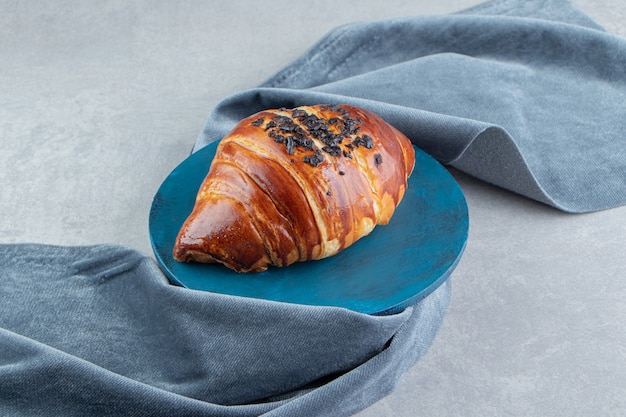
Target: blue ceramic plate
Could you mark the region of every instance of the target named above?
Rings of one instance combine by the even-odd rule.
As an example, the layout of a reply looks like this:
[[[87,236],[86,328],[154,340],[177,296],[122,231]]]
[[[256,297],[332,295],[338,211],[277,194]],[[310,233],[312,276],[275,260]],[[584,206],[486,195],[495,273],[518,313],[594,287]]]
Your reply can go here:
[[[468,232],[468,210],[463,194],[453,177],[436,161],[416,147],[416,165],[405,196],[388,225],[376,227],[372,233],[336,255],[322,260],[297,263],[287,267],[270,269],[262,273],[244,274],[236,273],[219,264],[179,263],[173,259],[172,252],[176,236],[183,222],[192,210],[197,192],[215,154],[217,143],[212,143],[188,157],[166,178],[154,198],[150,214],[149,229],[152,245],[159,265],[173,283],[193,289],[233,295],[309,305],[342,307],[368,314],[391,314],[397,312],[427,296],[446,280],[457,265],[465,246]]]

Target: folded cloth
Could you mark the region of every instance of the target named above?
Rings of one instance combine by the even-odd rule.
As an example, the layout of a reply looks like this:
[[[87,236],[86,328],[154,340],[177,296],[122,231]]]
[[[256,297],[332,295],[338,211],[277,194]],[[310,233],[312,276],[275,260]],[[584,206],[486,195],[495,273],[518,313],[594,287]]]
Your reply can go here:
[[[347,25],[332,31],[301,57],[257,88],[228,97],[216,106],[197,141],[196,149],[222,137],[242,118],[265,108],[321,103],[349,103],[372,110],[409,136],[415,144],[442,162],[483,180],[568,212],[589,212],[626,204],[626,39],[611,35],[565,0],[505,0],[488,2],[455,15],[414,17]]]
[[[334,307],[314,307],[249,299],[186,289],[169,284],[152,259],[131,249],[117,246],[66,247],[28,244],[0,246],[0,416],[319,416],[348,416],[390,392],[398,378],[428,349],[442,321],[449,302],[450,284],[446,283],[418,304],[392,316],[372,316]]]
[[[382,398],[431,346],[450,300],[450,281],[413,306],[390,316],[370,316],[339,308],[304,306],[200,292],[170,285],[151,258],[130,249],[117,246],[64,247],[24,244],[0,247],[0,415],[132,416],[340,416],[349,415]],[[258,88],[224,99],[210,116],[196,144],[196,149],[222,137],[243,117],[264,108],[319,103],[350,103],[371,109],[408,134],[416,144],[444,162],[483,179],[564,210],[579,212],[621,205],[626,197],[624,138],[624,79],[626,49],[624,40],[611,36],[565,1],[514,1],[490,2],[460,14],[406,18],[344,26],[330,33],[307,53]]]

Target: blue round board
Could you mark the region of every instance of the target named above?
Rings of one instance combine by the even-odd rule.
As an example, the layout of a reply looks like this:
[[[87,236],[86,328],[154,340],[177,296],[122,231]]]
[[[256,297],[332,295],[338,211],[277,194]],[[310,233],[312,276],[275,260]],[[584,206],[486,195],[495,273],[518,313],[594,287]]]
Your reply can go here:
[[[415,147],[416,163],[406,194],[388,225],[376,227],[372,233],[336,255],[322,260],[302,262],[281,268],[271,268],[261,273],[242,274],[234,272],[219,264],[180,263],[173,259],[172,252],[177,233],[193,207],[198,189],[206,175],[216,150],[217,143],[213,143],[189,156],[167,177],[154,197],[149,218],[150,237],[157,261],[171,282],[187,288],[225,294],[309,305],[342,307],[363,313],[379,315],[396,313],[426,297],[447,279],[460,260],[468,235],[468,211],[464,196],[457,183],[444,167],[426,153]]]

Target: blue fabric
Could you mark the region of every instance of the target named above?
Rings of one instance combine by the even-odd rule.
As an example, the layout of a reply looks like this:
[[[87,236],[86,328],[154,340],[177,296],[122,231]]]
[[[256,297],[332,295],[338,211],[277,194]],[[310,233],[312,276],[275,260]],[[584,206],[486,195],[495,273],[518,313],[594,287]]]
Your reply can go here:
[[[372,110],[405,133],[418,146],[442,162],[483,180],[568,212],[587,212],[619,206],[626,202],[626,41],[607,32],[564,0],[509,1],[489,2],[456,15],[413,17],[348,25],[334,30],[292,64],[271,78],[260,87],[226,98],[214,109],[197,141],[196,149],[222,137],[243,117],[265,108],[321,103],[349,103]]]
[[[26,244],[0,247],[0,415],[15,416],[173,416],[340,416],[353,414],[391,392],[398,380],[429,348],[443,320],[450,298],[450,281],[417,304],[395,315],[376,317],[331,307],[308,307],[199,292],[170,285],[150,257],[120,246],[63,247]],[[226,98],[215,108],[197,142],[197,148],[222,137],[243,117],[265,108],[305,104],[345,102],[369,108],[406,133],[419,146],[444,162],[485,180],[572,213],[602,209],[626,203],[626,156],[624,147],[626,42],[607,33],[564,0],[528,1],[493,1],[455,15],[418,17],[354,24],[336,29],[296,61],[258,88]]]
[[[451,284],[447,283],[416,305],[391,316],[372,316],[332,307],[312,307],[219,295],[170,285],[151,258],[120,246],[64,247],[25,244],[0,246],[0,416],[285,416],[350,415],[391,391],[398,378],[428,349],[442,321],[449,302]]]

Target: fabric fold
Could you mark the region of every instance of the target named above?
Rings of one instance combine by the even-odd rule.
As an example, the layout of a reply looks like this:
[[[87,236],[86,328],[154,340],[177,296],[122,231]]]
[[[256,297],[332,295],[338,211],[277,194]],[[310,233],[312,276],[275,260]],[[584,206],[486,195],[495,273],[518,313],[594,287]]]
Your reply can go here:
[[[227,416],[283,415],[283,409],[302,409],[297,415],[318,415],[320,407],[336,411],[337,415],[348,415],[366,404],[362,401],[345,403],[346,397],[362,395],[357,387],[369,390],[368,399],[380,398],[389,391],[403,372],[426,351],[442,322],[449,301],[450,285],[445,284],[420,303],[395,315],[373,316],[338,308],[306,306],[210,293],[170,285],[153,260],[132,249],[113,245],[74,247],[23,244],[19,245],[0,245],[0,297],[3,301],[0,324],[0,411],[2,415],[36,415],[39,409],[55,415],[126,415],[131,409],[135,415],[175,415],[183,410],[186,415]]]
[[[626,204],[626,106],[626,40],[607,33],[596,23],[565,0],[523,1],[490,2],[458,14],[438,16],[420,16],[346,25],[332,31],[299,58],[258,87],[226,98],[212,111],[196,143],[196,150],[224,136],[242,118],[265,108],[324,103],[349,103],[374,111],[403,132],[418,146],[442,162],[483,180],[567,212],[589,212]]]

